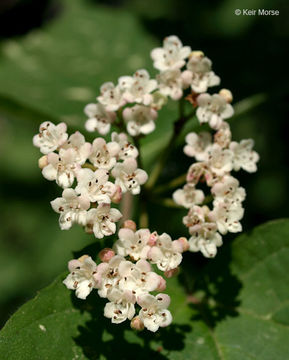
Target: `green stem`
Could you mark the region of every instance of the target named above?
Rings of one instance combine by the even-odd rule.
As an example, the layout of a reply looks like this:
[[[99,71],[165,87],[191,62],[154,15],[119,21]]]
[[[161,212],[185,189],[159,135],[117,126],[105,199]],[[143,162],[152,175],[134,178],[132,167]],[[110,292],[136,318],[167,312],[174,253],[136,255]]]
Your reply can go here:
[[[186,178],[187,174],[185,173],[174,179],[165,184],[163,184],[157,187],[156,188],[153,192],[155,194],[160,194],[172,189],[176,188],[186,182]]]
[[[140,198],[140,209],[139,224],[139,228],[148,228],[149,226],[149,219],[147,211],[147,204],[145,200],[146,199]]]
[[[194,114],[194,112],[193,112],[186,116],[184,114],[184,105],[183,100],[185,99],[181,99],[179,105],[180,116],[174,123],[174,129],[171,137],[167,145],[164,149],[159,159],[159,160],[154,167],[150,175],[149,180],[146,185],[146,190],[150,190],[153,188],[157,181],[165,165],[176,142],[178,136],[181,132],[187,120],[189,120]]]

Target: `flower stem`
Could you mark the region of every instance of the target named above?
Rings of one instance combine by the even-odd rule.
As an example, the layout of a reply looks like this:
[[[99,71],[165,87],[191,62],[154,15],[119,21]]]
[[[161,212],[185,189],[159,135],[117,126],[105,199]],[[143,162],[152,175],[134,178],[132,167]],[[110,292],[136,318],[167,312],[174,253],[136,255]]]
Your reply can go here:
[[[176,142],[178,136],[181,132],[187,120],[189,120],[194,114],[194,112],[193,112],[186,116],[184,114],[184,99],[181,99],[179,103],[179,111],[180,115],[178,119],[174,122],[174,129],[171,137],[167,145],[160,156],[159,160],[154,167],[150,175],[149,180],[146,185],[146,190],[150,190],[153,188],[157,181],[165,165]]]
[[[185,183],[187,174],[185,173],[174,179],[165,184],[163,184],[157,187],[156,188],[153,192],[155,194],[160,194],[172,189],[173,189]]]

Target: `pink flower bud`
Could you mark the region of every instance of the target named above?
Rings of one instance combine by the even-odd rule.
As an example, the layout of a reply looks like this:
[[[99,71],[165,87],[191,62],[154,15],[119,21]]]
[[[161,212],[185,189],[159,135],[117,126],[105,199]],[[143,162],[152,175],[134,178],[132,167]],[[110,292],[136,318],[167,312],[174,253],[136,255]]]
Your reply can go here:
[[[39,157],[38,164],[39,168],[42,169],[48,165],[48,160],[47,155],[42,156],[40,159]]]
[[[161,276],[159,276],[159,283],[157,288],[156,291],[160,291],[161,292],[165,290],[166,288],[166,280]]]
[[[126,220],[123,224],[122,228],[123,226],[123,228],[132,230],[134,233],[136,230],[136,223],[132,220]]]
[[[138,331],[142,331],[144,329],[144,325],[143,321],[138,317],[140,316],[138,316],[134,317],[131,321],[131,325],[130,323],[131,328],[136,330]]]
[[[176,275],[177,275],[178,271],[179,273],[179,269],[177,266],[177,268],[165,271],[164,274],[165,277],[170,278]]]
[[[189,244],[186,238],[185,237],[181,237],[177,240],[182,246],[183,252],[188,251],[189,249]]]
[[[122,191],[120,186],[118,185],[117,184],[116,189],[111,199],[112,202],[117,204],[120,203],[120,202],[122,198]]]
[[[98,255],[101,261],[104,262],[109,262],[111,258],[115,256],[115,252],[110,248],[106,248],[102,250],[101,250]]]
[[[147,243],[150,247],[151,245],[151,247],[156,245],[156,241],[158,236],[156,232],[152,232],[150,236]]]

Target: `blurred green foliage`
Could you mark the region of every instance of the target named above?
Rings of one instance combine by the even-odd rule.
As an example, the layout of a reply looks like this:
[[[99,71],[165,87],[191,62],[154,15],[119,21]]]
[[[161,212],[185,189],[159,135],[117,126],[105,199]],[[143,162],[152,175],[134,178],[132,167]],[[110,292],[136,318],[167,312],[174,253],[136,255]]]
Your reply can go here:
[[[39,153],[32,145],[32,135],[37,132],[40,123],[46,120],[58,121],[65,120],[70,126],[70,131],[83,130],[84,121],[83,108],[86,103],[94,101],[100,85],[105,81],[116,81],[119,75],[130,74],[143,66],[154,74],[149,54],[152,48],[159,45],[165,35],[175,34],[194,49],[201,49],[213,60],[215,72],[222,77],[222,86],[232,90],[236,102],[247,99],[243,104],[246,111],[232,119],[233,136],[237,140],[250,137],[255,139],[257,150],[261,156],[258,173],[252,175],[240,174],[240,183],[247,189],[246,212],[242,222],[245,230],[269,219],[288,216],[288,136],[289,132],[288,113],[288,39],[289,35],[288,18],[288,6],[285,1],[257,0],[244,2],[233,0],[204,1],[200,2],[187,0],[114,0],[43,1],[39,11],[32,12],[30,6],[38,1],[18,1],[0,9],[0,20],[7,18],[5,31],[0,27],[0,138],[1,187],[0,268],[1,280],[0,309],[2,324],[19,304],[32,296],[36,290],[49,283],[56,275],[65,270],[67,260],[71,258],[73,252],[92,243],[93,239],[76,227],[67,232],[59,230],[57,216],[51,209],[49,203],[62,192],[55,185],[43,179],[37,165]],[[150,167],[168,138],[172,123],[176,116],[176,106],[171,102],[161,113],[158,122],[158,130],[143,141],[146,166]],[[153,203],[149,205],[151,228],[170,233],[174,236],[185,235],[185,230],[181,222],[183,210],[172,210]],[[180,142],[161,177],[162,183],[186,171],[190,161],[183,155]],[[280,9],[279,17],[250,17],[234,15],[234,9],[247,7]],[[255,94],[263,94],[265,100],[254,106]],[[34,21],[38,13],[38,22]]]

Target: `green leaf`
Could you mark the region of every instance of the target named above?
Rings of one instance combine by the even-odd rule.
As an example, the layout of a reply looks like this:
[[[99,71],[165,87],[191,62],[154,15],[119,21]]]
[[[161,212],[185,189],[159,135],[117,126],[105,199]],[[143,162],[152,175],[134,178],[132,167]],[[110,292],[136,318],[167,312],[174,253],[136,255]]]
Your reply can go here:
[[[62,359],[146,359],[150,357],[157,359],[169,359],[244,360],[248,359],[267,360],[288,358],[289,310],[288,282],[289,278],[289,220],[278,220],[258,227],[251,233],[239,236],[235,241],[221,249],[216,259],[212,260],[199,271],[193,263],[199,261],[198,257],[189,254],[185,258],[183,270],[178,279],[169,279],[167,292],[172,296],[171,308],[174,318],[173,324],[155,334],[147,332],[136,333],[130,329],[128,323],[113,326],[109,320],[103,317],[103,308],[105,300],[98,298],[96,292],[92,293],[86,301],[77,300],[73,293],[67,290],[61,282],[65,275],[60,277],[17,311],[7,323],[0,335],[0,350],[3,359],[15,360],[25,359],[29,360]]]

